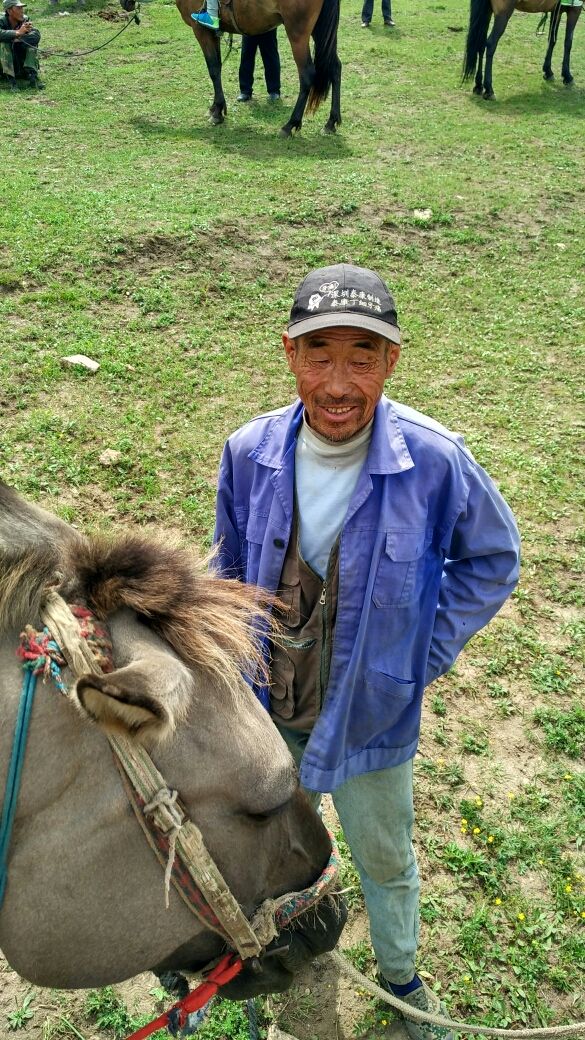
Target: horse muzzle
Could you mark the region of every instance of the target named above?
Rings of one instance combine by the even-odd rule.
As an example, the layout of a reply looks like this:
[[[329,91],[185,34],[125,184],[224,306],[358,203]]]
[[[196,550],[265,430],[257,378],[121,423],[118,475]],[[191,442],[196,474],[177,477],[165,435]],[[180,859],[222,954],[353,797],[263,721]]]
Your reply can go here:
[[[222,987],[221,995],[233,1000],[246,999],[258,995],[285,991],[290,987],[297,972],[314,958],[334,948],[347,920],[347,908],[341,896],[334,893],[324,897],[317,905],[297,917],[291,927],[284,928],[260,956],[245,962],[242,970],[236,978]]]
[[[131,13],[135,11],[136,7],[136,0],[120,0],[120,5],[127,13]]]

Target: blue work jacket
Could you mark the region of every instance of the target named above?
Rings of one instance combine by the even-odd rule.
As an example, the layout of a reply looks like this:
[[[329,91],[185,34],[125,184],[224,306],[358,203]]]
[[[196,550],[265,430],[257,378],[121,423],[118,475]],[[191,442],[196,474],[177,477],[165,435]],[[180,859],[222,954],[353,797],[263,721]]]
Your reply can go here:
[[[420,412],[382,397],[376,408],[369,451],[351,499],[340,536],[338,606],[328,686],[301,763],[301,783],[310,790],[331,791],[352,776],[400,764],[416,754],[424,687],[449,669],[467,641],[493,617],[518,582],[519,536],[512,513],[489,476],[476,462],[459,437]],[[300,400],[290,406],[253,419],[230,437],[223,451],[218,483],[215,540],[218,545],[217,563],[221,574],[277,591],[293,519],[296,435],[304,412]],[[267,690],[256,691],[267,707]]]

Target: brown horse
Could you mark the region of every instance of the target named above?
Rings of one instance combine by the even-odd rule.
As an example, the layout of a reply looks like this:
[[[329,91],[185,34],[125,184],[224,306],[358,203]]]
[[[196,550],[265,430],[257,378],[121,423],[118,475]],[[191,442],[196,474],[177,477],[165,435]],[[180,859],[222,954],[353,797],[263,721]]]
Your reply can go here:
[[[299,77],[299,94],[290,118],[280,131],[286,138],[301,128],[305,108],[314,112],[332,89],[332,100],[330,114],[324,128],[324,133],[334,133],[341,122],[340,96],[341,86],[341,64],[337,52],[337,37],[340,7],[340,0],[222,0],[219,13],[221,30],[233,34],[254,35],[264,33],[283,23],[289,40]],[[184,21],[193,31],[203,51],[208,70],[214,89],[214,99],[209,111],[211,122],[217,124],[223,122],[227,109],[221,78],[221,65],[220,38],[218,34],[194,22],[190,16],[201,9],[201,3],[196,0],[175,0]],[[119,0],[125,11],[134,11],[137,0]],[[310,52],[310,36],[314,39],[314,59]]]
[[[552,12],[547,51],[543,65],[543,74],[546,81],[553,78],[551,59],[557,37],[561,15],[565,10],[567,18],[562,69],[562,80],[567,86],[574,81],[570,71],[570,59],[574,30],[582,9],[575,1],[543,0],[470,0],[470,16],[464,61],[463,81],[475,75],[474,93],[488,100],[494,98],[492,79],[492,63],[498,43],[514,10],[532,13],[543,13]],[[494,19],[493,28],[488,38],[488,29],[493,12]],[[484,52],[486,52],[485,72],[482,72]]]

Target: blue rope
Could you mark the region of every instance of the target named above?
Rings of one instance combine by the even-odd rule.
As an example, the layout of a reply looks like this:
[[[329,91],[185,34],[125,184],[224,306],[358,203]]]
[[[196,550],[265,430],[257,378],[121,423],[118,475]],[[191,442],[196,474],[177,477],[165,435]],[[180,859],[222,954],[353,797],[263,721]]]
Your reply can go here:
[[[257,1009],[256,1002],[254,998],[247,999],[248,1028],[250,1040],[259,1040],[258,1014]]]
[[[31,672],[27,671],[24,678],[9,767],[0,830],[0,907],[2,906],[7,878],[7,864],[8,852],[15,815],[26,748],[29,725],[33,705],[36,686],[36,676]]]

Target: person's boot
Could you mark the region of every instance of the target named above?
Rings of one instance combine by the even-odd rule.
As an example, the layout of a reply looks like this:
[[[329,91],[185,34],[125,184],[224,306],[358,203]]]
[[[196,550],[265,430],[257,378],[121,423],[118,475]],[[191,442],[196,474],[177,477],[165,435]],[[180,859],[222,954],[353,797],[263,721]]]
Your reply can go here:
[[[416,975],[410,985],[418,981],[419,984],[405,994],[401,993],[407,986],[393,985],[382,975],[378,975],[378,980],[381,986],[408,1005],[420,1011],[424,1011],[436,1016],[447,1017],[446,1009],[436,994]],[[448,1029],[435,1024],[425,1023],[411,1019],[404,1015],[403,1024],[411,1040],[454,1040],[453,1033]]]
[[[26,76],[28,83],[30,87],[37,90],[41,90],[45,89],[45,85],[40,79],[36,70],[32,69],[26,69]]]
[[[15,77],[6,74],[5,78],[7,82],[8,89],[11,91],[18,91],[19,89],[17,81]]]

